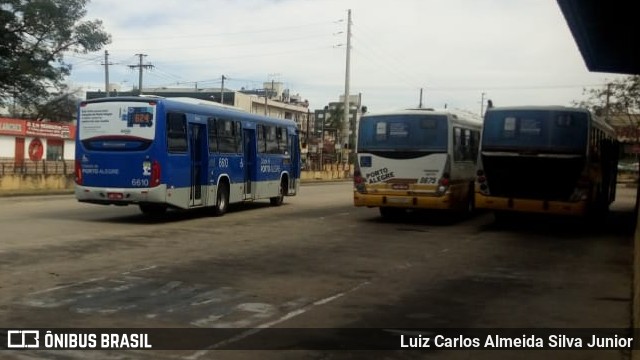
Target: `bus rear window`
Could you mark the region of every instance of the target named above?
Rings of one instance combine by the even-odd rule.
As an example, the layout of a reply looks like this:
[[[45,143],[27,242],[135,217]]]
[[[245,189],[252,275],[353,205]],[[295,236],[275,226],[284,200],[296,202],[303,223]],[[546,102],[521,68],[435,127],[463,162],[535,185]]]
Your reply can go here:
[[[103,137],[96,137],[82,141],[83,146],[88,150],[115,151],[138,151],[147,149],[152,144],[152,140],[125,136],[105,136]]]
[[[494,110],[487,112],[484,124],[483,137],[483,149],[505,150],[514,149],[520,149],[536,151],[567,151],[571,152],[584,151],[586,147],[586,136],[588,129],[588,121],[587,114],[580,112],[545,110]]]
[[[358,148],[363,151],[447,151],[447,118],[443,115],[394,115],[392,116],[376,116],[364,117],[360,122],[358,138]]]

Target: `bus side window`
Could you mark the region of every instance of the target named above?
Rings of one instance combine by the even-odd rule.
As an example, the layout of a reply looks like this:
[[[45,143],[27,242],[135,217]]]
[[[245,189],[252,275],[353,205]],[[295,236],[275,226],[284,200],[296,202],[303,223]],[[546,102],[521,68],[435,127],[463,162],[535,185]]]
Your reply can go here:
[[[257,125],[258,150],[259,153],[265,153],[266,151],[266,143],[265,130],[265,126],[263,125]]]
[[[473,130],[475,131],[471,131],[471,153],[472,159],[471,159],[475,164],[477,161],[479,149],[480,136],[480,132]]]
[[[167,113],[167,151],[175,153],[186,152],[188,148],[187,134],[186,127],[186,118],[185,114],[177,113]]]
[[[243,139],[243,135],[242,126],[240,121],[234,121],[234,134],[236,142],[236,152],[239,153],[243,153],[244,151],[242,144]]]
[[[287,154],[289,146],[288,139],[289,141],[287,129],[285,128],[277,127],[278,152],[278,153],[283,154]]]
[[[276,127],[274,126],[267,126],[265,127],[266,131],[266,152],[272,154],[277,154],[278,152],[278,143],[276,133]]]
[[[471,133],[471,130],[467,129],[464,129],[463,144],[463,159],[466,161],[472,161],[473,157],[472,156]]]
[[[591,162],[596,163],[600,161],[601,150],[600,141],[600,130],[596,129],[591,133],[591,145],[590,152],[591,152],[590,156]]]
[[[454,135],[453,139],[454,153],[454,161],[462,161],[464,158],[464,145],[462,135],[462,129],[458,127],[454,127]]]
[[[216,122],[214,118],[209,118],[208,121],[208,132],[209,148],[209,152],[212,153],[218,152],[217,133]]]
[[[224,119],[216,119],[217,128],[218,146],[218,150],[222,153],[236,153],[236,140],[234,134],[234,122],[230,120]]]

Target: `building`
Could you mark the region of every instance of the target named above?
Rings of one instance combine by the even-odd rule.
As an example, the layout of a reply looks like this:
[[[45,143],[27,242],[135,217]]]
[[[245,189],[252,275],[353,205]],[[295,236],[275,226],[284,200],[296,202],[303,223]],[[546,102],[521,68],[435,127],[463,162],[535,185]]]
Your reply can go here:
[[[22,165],[26,160],[37,161],[46,160],[50,161],[73,160],[75,156],[75,146],[76,126],[71,124],[35,121],[0,117],[0,161],[5,162],[12,162],[17,165]]]
[[[360,119],[366,110],[362,105],[362,95],[349,95],[348,143],[342,144],[340,139],[344,138],[341,122],[344,117],[344,95],[340,95],[340,102],[331,102],[323,108],[314,110],[314,116],[313,133],[316,138],[310,142],[309,155],[310,161],[315,163],[340,162],[345,162],[352,163],[354,158],[354,152],[357,142],[357,131]]]

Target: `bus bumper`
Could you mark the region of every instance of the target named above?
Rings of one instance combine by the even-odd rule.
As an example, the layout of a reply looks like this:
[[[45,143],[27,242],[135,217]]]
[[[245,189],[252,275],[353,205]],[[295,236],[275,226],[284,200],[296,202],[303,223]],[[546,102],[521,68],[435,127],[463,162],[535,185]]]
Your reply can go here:
[[[78,201],[90,203],[110,205],[123,205],[145,203],[166,203],[166,196],[167,194],[166,185],[162,185],[152,188],[115,188],[91,187],[75,185],[75,196]]]
[[[358,207],[362,206],[371,207],[393,207],[409,209],[440,209],[444,210],[453,208],[451,200],[451,195],[447,193],[441,196],[417,196],[405,195],[401,196],[372,194],[365,194],[354,192],[354,206]]]
[[[475,207],[479,209],[487,209],[497,211],[508,211],[532,213],[567,215],[584,215],[587,211],[587,205],[586,201],[571,202],[538,200],[528,199],[517,199],[502,197],[497,197],[487,196],[480,193],[475,193]]]

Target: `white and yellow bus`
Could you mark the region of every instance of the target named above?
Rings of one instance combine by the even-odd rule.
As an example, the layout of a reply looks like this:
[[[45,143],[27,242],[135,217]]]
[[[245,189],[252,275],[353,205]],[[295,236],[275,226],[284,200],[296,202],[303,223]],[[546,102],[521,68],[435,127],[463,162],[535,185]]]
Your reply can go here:
[[[385,113],[366,115],[360,120],[358,131],[356,167],[354,173],[354,206],[378,207],[383,217],[399,217],[408,209],[431,209],[454,210],[465,212],[473,210],[473,190],[481,127],[480,118],[472,114],[452,110],[436,111],[432,109],[414,109]]]
[[[615,197],[618,154],[618,143],[613,129],[603,121],[595,117],[586,109],[555,106],[515,107],[491,108],[486,112],[482,137],[475,190],[475,201],[478,208],[494,210],[497,218],[515,212],[576,215],[605,212]]]

